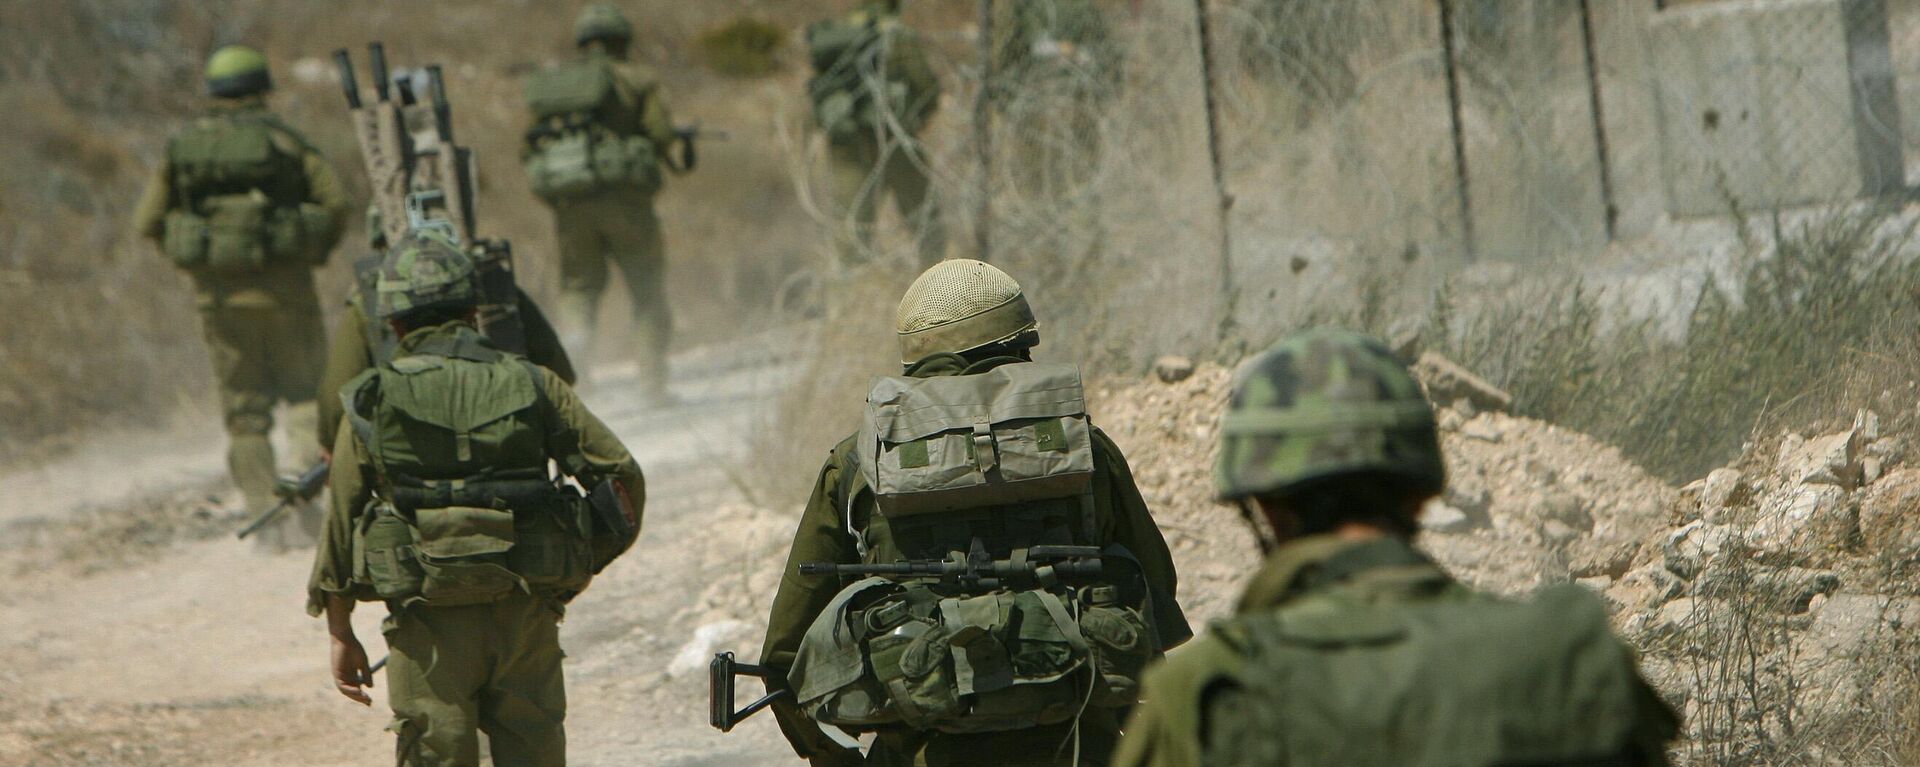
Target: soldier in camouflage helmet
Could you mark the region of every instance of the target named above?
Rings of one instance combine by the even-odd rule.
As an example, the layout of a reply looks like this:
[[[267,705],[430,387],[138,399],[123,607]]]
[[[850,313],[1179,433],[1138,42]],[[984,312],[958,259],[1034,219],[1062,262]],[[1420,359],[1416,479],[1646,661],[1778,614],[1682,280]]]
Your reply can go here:
[[[673,327],[665,290],[667,257],[655,200],[667,170],[682,171],[669,152],[677,136],[661,88],[652,72],[628,58],[635,27],[610,3],[586,5],[576,20],[573,39],[579,57],[535,74],[526,82],[525,95],[532,116],[522,160],[532,190],[553,211],[561,281],[557,317],[567,347],[581,355],[591,346],[599,303],[609,284],[609,262],[620,271],[628,292],[636,333],[641,394],[656,402],[669,401],[667,356]]]
[[[1484,595],[1457,583],[1412,545],[1423,505],[1442,490],[1445,476],[1432,412],[1417,382],[1378,340],[1323,328],[1297,335],[1244,363],[1234,380],[1214,474],[1220,499],[1240,505],[1269,554],[1228,620],[1150,672],[1115,763],[1122,766],[1275,765],[1366,767],[1397,765],[1664,765],[1664,746],[1677,732],[1677,717],[1639,677],[1631,651],[1611,634],[1604,605],[1582,586],[1555,587],[1516,603]]]
[[[369,706],[370,665],[349,619],[356,601],[386,601],[390,614],[383,627],[390,653],[388,678],[400,766],[461,767],[480,764],[477,732],[487,732],[494,764],[565,765],[565,704],[557,624],[569,600],[637,538],[645,481],[629,452],[553,372],[494,347],[473,325],[478,298],[473,261],[453,242],[435,234],[420,234],[390,251],[377,281],[377,312],[402,338],[394,357],[354,378],[339,394],[348,408],[334,450],[331,501],[309,586],[308,612],[327,618],[335,687],[347,698]],[[549,463],[609,503],[592,507],[557,487]]]
[[[249,506],[258,510],[273,505],[277,460],[268,438],[277,404],[287,403],[288,426],[305,465],[313,464],[314,390],[325,342],[312,270],[325,264],[346,220],[348,201],[338,180],[311,142],[266,110],[265,97],[273,85],[264,55],[243,45],[216,50],[205,68],[205,85],[212,100],[208,113],[171,138],[136,208],[133,227],[192,278],[229,437],[229,473]],[[303,505],[256,538],[271,547],[308,543],[318,524],[318,511]]]
[[[799,563],[820,562],[849,564],[887,562],[969,547],[966,524],[928,530],[885,518],[859,464],[858,439],[851,435],[833,448],[820,472],[799,523],[773,605],[760,659],[791,679],[806,636],[845,585],[833,576],[801,575]],[[1000,270],[980,261],[953,259],[930,268],[907,291],[898,308],[897,327],[905,378],[916,380],[1003,374],[1013,368],[1033,365],[1031,351],[1040,341],[1036,319],[1018,282]],[[930,767],[989,764],[1014,766],[1070,764],[1104,765],[1118,737],[1123,707],[1086,706],[1075,719],[1007,730],[958,734],[897,724],[881,727],[867,755],[840,745],[793,698],[784,698],[772,708],[783,731],[799,755],[816,765],[923,765]],[[1152,596],[1144,613],[1140,654],[1153,656],[1188,639],[1192,634],[1176,598],[1177,578],[1169,551],[1119,448],[1099,428],[1091,428],[1091,540],[1077,540],[1083,545],[1125,548],[1137,561],[1139,575]],[[1016,528],[1018,508],[994,508],[987,524]]]

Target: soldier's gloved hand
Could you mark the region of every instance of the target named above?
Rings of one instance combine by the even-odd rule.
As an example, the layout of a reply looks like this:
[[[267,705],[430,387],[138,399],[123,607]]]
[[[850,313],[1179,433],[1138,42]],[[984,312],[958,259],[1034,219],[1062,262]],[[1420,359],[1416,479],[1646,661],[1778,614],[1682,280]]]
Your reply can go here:
[[[808,760],[810,767],[862,767],[865,761],[860,751],[854,748],[837,747],[833,750],[821,750],[810,756]]]

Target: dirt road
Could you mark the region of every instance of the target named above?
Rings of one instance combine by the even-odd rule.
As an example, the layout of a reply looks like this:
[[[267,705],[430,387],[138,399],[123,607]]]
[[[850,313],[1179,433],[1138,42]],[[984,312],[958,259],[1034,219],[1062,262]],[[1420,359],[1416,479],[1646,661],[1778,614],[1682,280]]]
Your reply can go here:
[[[238,521],[220,503],[219,434],[190,431],[120,437],[46,466],[0,471],[0,652],[0,766],[368,765],[391,759],[383,699],[372,710],[351,704],[329,689],[324,627],[301,610],[310,554],[263,554],[230,535]],[[686,356],[676,374],[675,388],[688,402],[671,412],[645,411],[628,396],[630,376],[606,369],[583,392],[589,403],[633,447],[649,477],[649,497],[642,541],[574,604],[561,633],[568,660],[570,757],[577,765],[748,765],[797,763],[765,716],[724,737],[706,726],[706,661],[715,650],[733,649],[752,659],[792,515],[752,509],[717,467],[720,457],[740,456],[747,427],[760,420],[791,345],[764,339],[720,352]],[[379,605],[368,605],[355,617],[370,653],[379,654]]]

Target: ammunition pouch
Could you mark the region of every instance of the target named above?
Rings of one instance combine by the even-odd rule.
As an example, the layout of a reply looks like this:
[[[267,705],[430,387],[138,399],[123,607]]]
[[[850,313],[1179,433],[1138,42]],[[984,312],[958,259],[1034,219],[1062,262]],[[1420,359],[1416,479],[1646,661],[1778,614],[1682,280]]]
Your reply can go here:
[[[523,163],[532,191],[543,200],[554,202],[614,189],[634,189],[646,195],[657,192],[661,184],[661,172],[653,143],[644,136],[620,136],[587,124],[536,138],[526,154]]]
[[[291,206],[274,206],[264,195],[252,192],[208,197],[198,206],[205,215],[182,209],[167,214],[162,248],[177,267],[195,272],[219,274],[254,274],[274,264],[296,263],[313,267],[323,264],[333,243],[335,222],[325,208],[308,203]]]
[[[167,213],[163,222],[162,250],[176,267],[187,270],[199,270],[207,263],[210,232],[206,218],[185,209],[177,209]]]
[[[389,499],[370,510],[358,535],[357,577],[382,599],[438,606],[454,606],[494,602],[515,590],[575,593],[585,589],[592,576],[593,556],[583,524],[592,521],[584,499],[568,497],[548,482],[533,480],[507,480],[394,488]]]
[[[276,262],[297,263],[308,266],[319,266],[324,264],[337,234],[335,221],[325,208],[311,203],[303,203],[296,206],[275,208],[268,217],[265,234],[266,251]]]

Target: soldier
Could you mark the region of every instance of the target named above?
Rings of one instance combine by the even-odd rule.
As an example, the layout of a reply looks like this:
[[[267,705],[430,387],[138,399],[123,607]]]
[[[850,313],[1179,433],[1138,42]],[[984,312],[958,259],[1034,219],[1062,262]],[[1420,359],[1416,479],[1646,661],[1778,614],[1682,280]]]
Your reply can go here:
[[[333,335],[319,387],[319,392],[337,392],[357,375],[389,358],[398,340],[388,325],[371,321],[372,307],[376,305],[377,281],[381,258],[369,257],[356,264],[356,289],[348,298],[345,311]],[[576,384],[577,377],[569,357],[557,334],[531,297],[516,286],[518,314],[525,332],[526,356],[532,362],[550,370],[569,385]],[[337,397],[327,396],[319,399],[317,431],[322,452],[330,455],[344,409]],[[385,238],[377,224],[377,210],[369,209],[369,237],[376,251],[385,250]]]
[[[209,113],[169,140],[164,160],[155,170],[135,212],[136,231],[157,243],[170,260],[194,279],[208,349],[218,382],[229,440],[229,473],[251,508],[273,505],[277,463],[269,438],[275,405],[287,402],[292,443],[304,451],[313,444],[314,394],[325,339],[311,270],[324,264],[340,235],[348,204],[337,178],[310,142],[265,109],[265,96],[273,86],[264,56],[248,47],[231,45],[215,52],[205,68],[206,85],[214,101]],[[317,510],[305,505],[260,537],[271,547],[309,542],[318,522]]]
[[[607,285],[609,260],[620,269],[629,292],[638,333],[639,384],[643,395],[656,402],[668,401],[667,355],[673,326],[665,295],[666,252],[653,200],[662,183],[662,168],[685,171],[674,165],[669,151],[676,137],[667,106],[651,73],[627,60],[634,27],[611,4],[597,3],[584,8],[574,26],[574,39],[580,58],[534,76],[527,82],[526,97],[533,116],[523,160],[533,190],[553,211],[560,258],[561,292],[558,314],[566,346],[578,352],[589,348],[599,301]]]
[[[851,232],[836,232],[835,243],[842,266],[863,263],[869,250],[879,198],[889,195],[911,231],[922,267],[930,266],[945,255],[947,232],[929,180],[928,159],[918,137],[940,104],[941,89],[918,36],[899,20],[899,0],[868,0],[847,17],[817,22],[806,31],[813,76],[807,85],[815,123],[826,136],[829,165],[829,193],[838,224],[851,227]]]
[[[626,449],[554,373],[494,347],[473,326],[478,297],[472,261],[450,240],[426,233],[393,250],[383,265],[377,296],[379,314],[401,338],[394,358],[357,377],[339,394],[350,408],[334,450],[332,499],[309,587],[308,612],[325,615],[332,640],[332,673],[340,694],[369,706],[370,666],[349,620],[355,601],[385,600],[391,613],[383,625],[390,653],[388,669],[400,766],[478,765],[477,729],[488,733],[495,764],[564,765],[564,695],[557,625],[566,603],[637,538],[645,485],[639,468]],[[590,502],[562,489],[548,473],[549,460],[584,487],[595,487]]]
[[[1444,472],[1432,411],[1411,375],[1378,341],[1323,328],[1287,339],[1241,366],[1220,428],[1221,442],[1214,474],[1220,498],[1237,503],[1270,554],[1238,603],[1237,614],[1147,674],[1142,703],[1130,721],[1115,764],[1135,765],[1665,765],[1664,746],[1677,732],[1677,718],[1638,675],[1632,652],[1611,633],[1603,603],[1579,586],[1555,587],[1519,603],[1480,594],[1456,582],[1412,545],[1421,508],[1444,488]]]
[[[1076,368],[1032,361],[1038,325],[1016,281],[992,266],[973,260],[948,260],[927,271],[908,290],[899,307],[898,326],[905,376],[878,379],[869,398],[868,428],[832,449],[803,512],[771,612],[761,660],[788,681],[796,695],[774,704],[780,726],[799,754],[817,765],[1040,765],[1105,763],[1132,695],[1132,675],[1148,659],[1192,636],[1178,603],[1172,558],[1117,446],[1087,420]],[[804,575],[796,567],[808,563],[868,564],[943,557],[987,568],[991,559],[1033,575],[1034,582],[982,594],[950,583],[862,581],[849,586],[828,575]],[[1041,553],[1095,546],[1101,572],[1092,582],[1049,583],[1050,574],[1070,569]],[[820,729],[823,723],[879,733],[866,759]],[[973,658],[961,682],[943,661],[949,645]],[[872,644],[834,646],[842,625],[860,625]],[[941,478],[974,477],[979,483],[947,483]],[[930,667],[906,671],[915,656]]]

